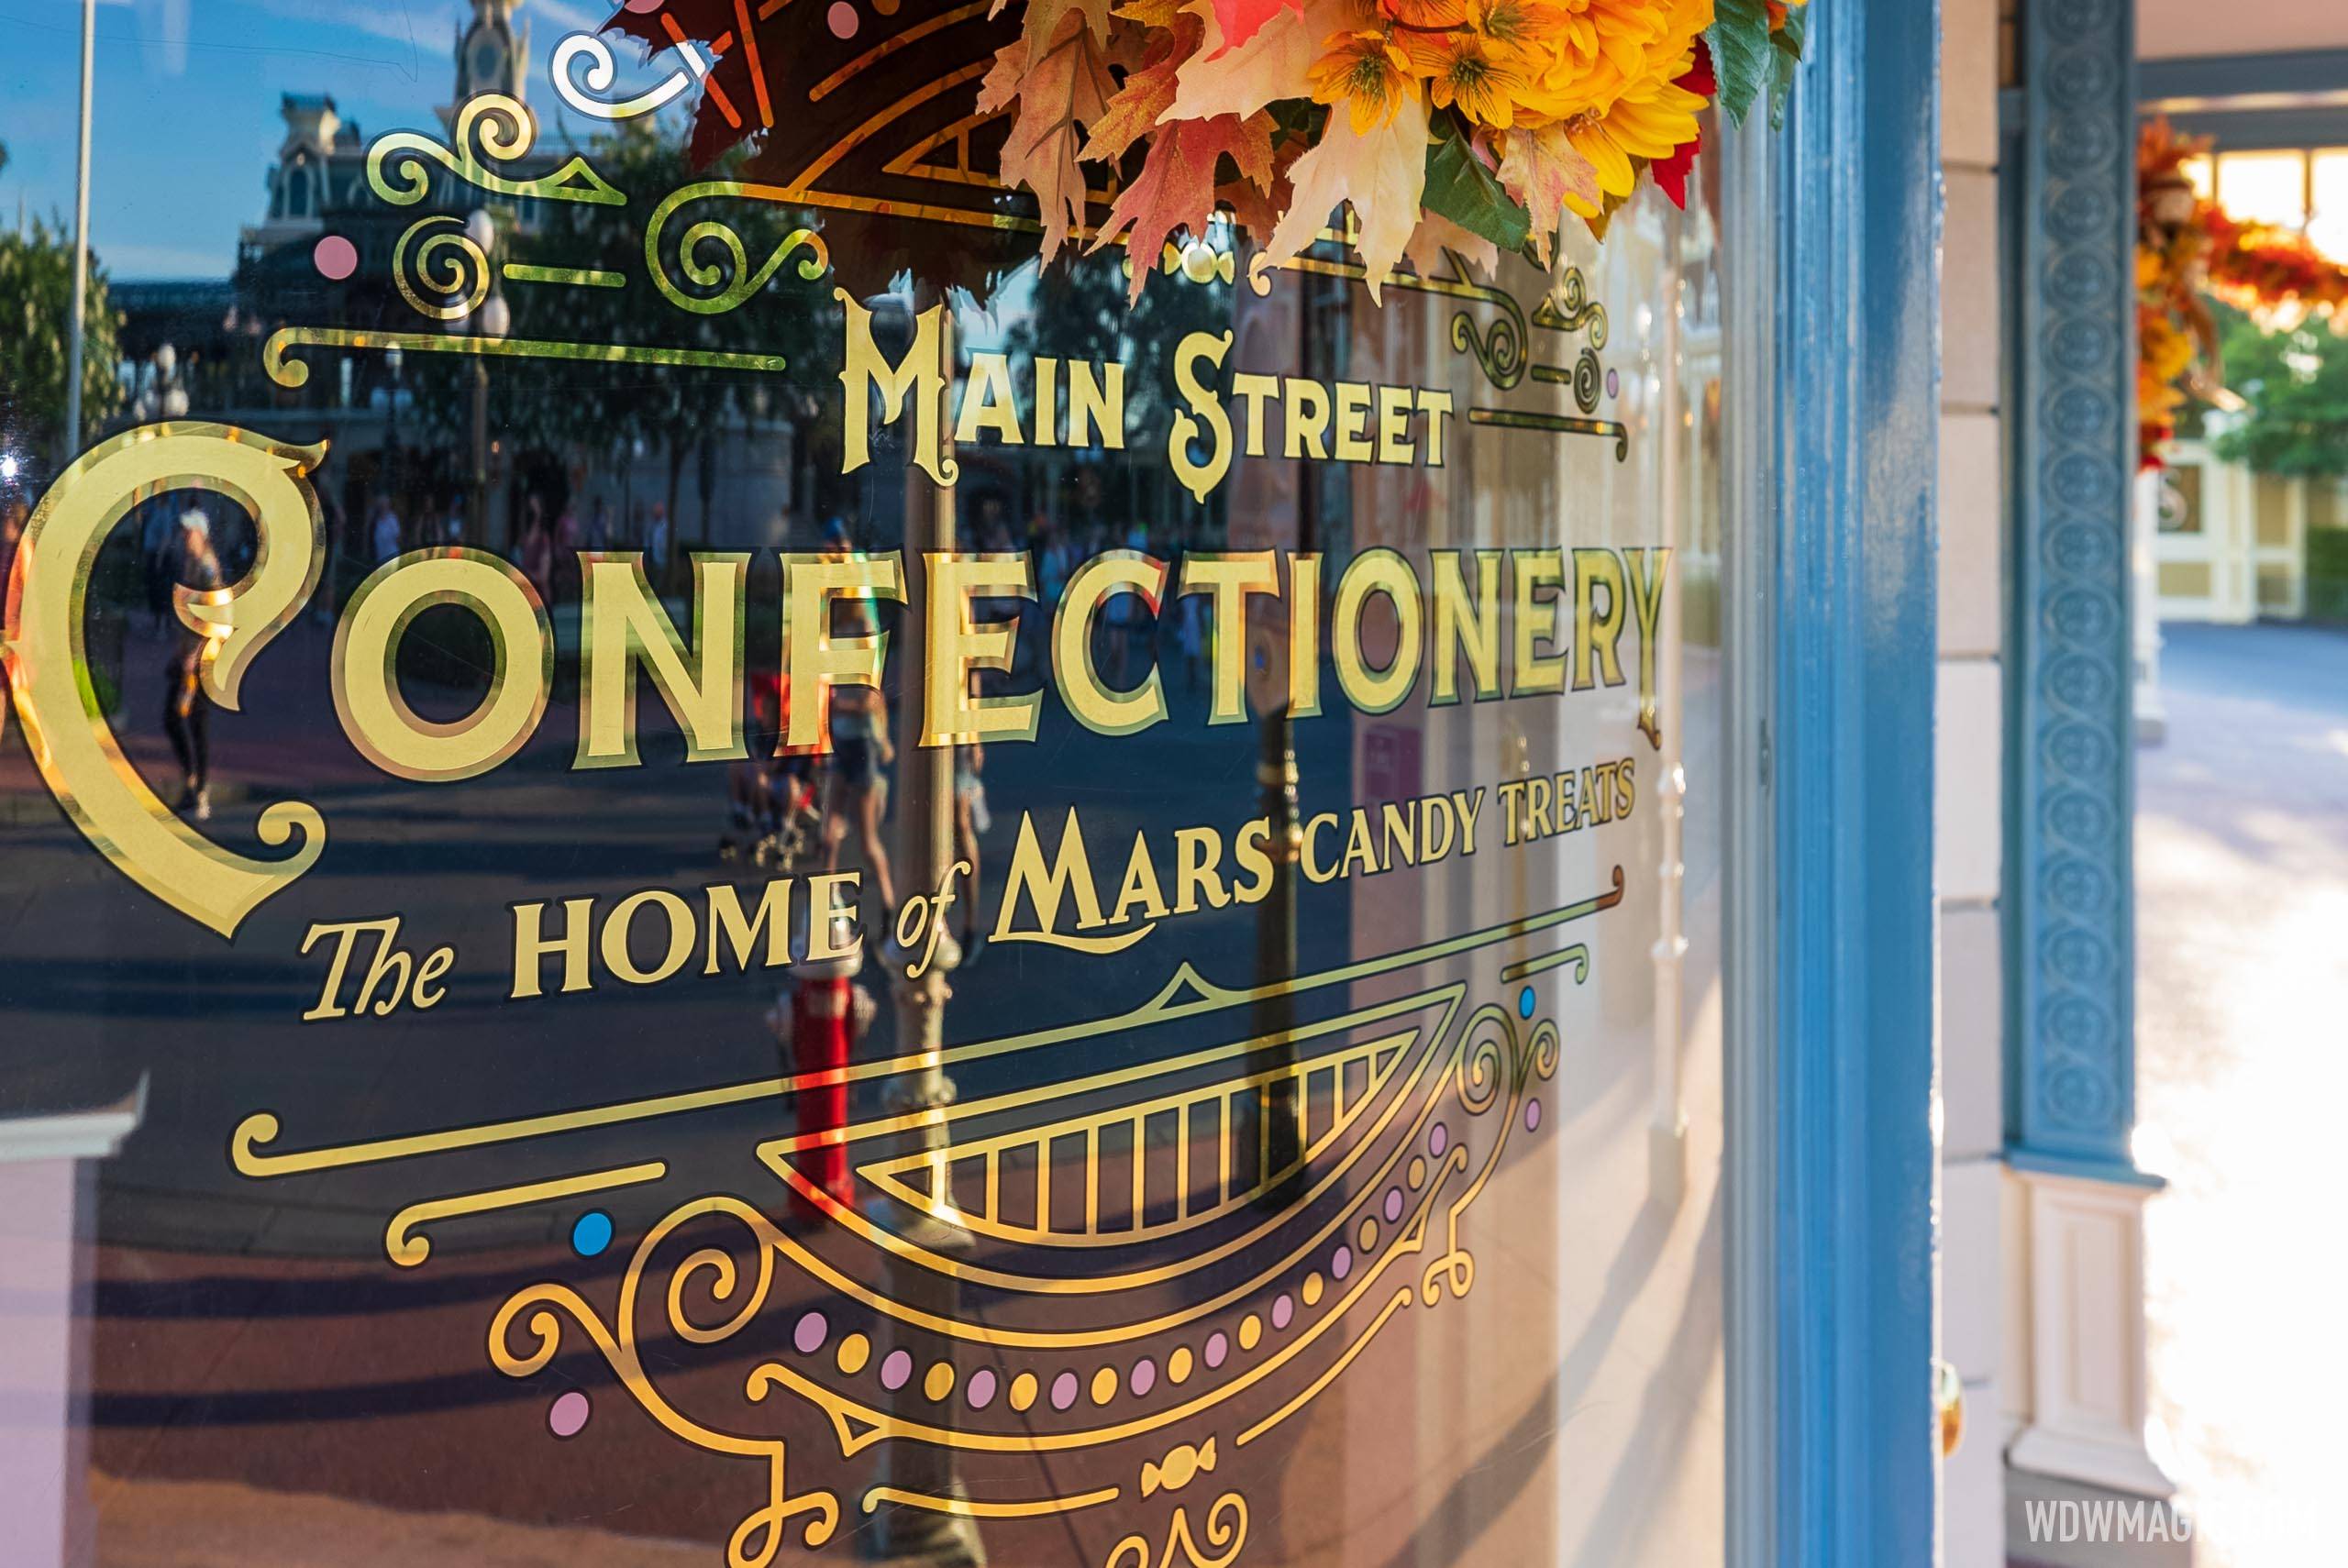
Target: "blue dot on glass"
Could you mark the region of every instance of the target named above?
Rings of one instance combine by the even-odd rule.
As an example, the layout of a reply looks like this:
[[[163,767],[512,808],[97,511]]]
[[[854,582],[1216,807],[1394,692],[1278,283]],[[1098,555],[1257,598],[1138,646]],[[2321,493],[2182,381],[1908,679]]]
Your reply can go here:
[[[1535,1007],[1535,993],[1534,988],[1528,986],[1522,988],[1518,1000],[1518,1009],[1521,1018],[1529,1020],[1533,1017]]]
[[[614,1224],[609,1215],[600,1210],[591,1210],[579,1218],[574,1224],[571,1235],[571,1242],[575,1251],[581,1256],[592,1257],[599,1254],[608,1247],[614,1238]]]

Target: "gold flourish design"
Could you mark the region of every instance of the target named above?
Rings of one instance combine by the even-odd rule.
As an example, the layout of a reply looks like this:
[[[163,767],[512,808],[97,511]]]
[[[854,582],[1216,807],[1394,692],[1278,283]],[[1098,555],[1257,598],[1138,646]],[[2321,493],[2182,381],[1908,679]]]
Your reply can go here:
[[[695,290],[718,290],[717,293],[688,293],[678,285],[663,262],[663,238],[670,218],[685,204],[712,198],[726,197],[788,204],[793,194],[781,187],[716,179],[678,188],[663,199],[646,222],[645,254],[648,271],[661,294],[679,308],[704,315],[733,311],[763,290],[787,259],[803,250],[795,269],[802,281],[815,282],[830,269],[829,250],[819,234],[808,227],[794,228],[755,269],[751,266],[747,245],[739,233],[723,221],[706,218],[688,225],[677,238],[676,265]],[[709,259],[706,248],[714,247],[718,259]]]
[[[646,1371],[638,1343],[638,1302],[648,1256],[677,1226],[725,1207],[731,1200],[705,1198],[679,1209],[648,1234],[630,1261],[610,1327],[577,1290],[559,1283],[544,1283],[521,1291],[502,1305],[489,1330],[488,1351],[493,1365],[510,1377],[530,1377],[548,1364],[560,1348],[565,1317],[578,1324],[639,1407],[670,1433],[703,1450],[766,1461],[768,1479],[767,1500],[740,1521],[727,1541],[728,1568],[766,1568],[781,1551],[790,1522],[800,1518],[799,1543],[812,1551],[830,1540],[840,1521],[837,1496],[827,1490],[792,1495],[786,1480],[787,1445],[781,1440],[719,1430],[688,1419],[666,1399]],[[772,1252],[762,1248],[755,1282],[746,1286],[728,1255],[705,1251],[692,1254],[671,1279],[666,1300],[670,1330],[693,1343],[710,1343],[732,1334],[753,1319],[766,1299],[773,1280]],[[688,1273],[709,1273],[716,1302],[738,1294],[742,1300],[717,1324],[695,1324],[682,1308],[681,1286]],[[516,1329],[527,1332],[529,1342],[516,1349]]]
[[[1178,1507],[1168,1522],[1162,1545],[1154,1552],[1147,1536],[1135,1532],[1120,1540],[1104,1561],[1103,1568],[1230,1568],[1246,1548],[1250,1518],[1245,1496],[1235,1490],[1220,1495],[1206,1511],[1202,1529],[1203,1543],[1193,1534],[1187,1507]]]
[[[276,330],[264,343],[262,357],[264,371],[279,385],[296,389],[307,383],[311,367],[294,355],[305,348],[340,348],[376,352],[398,346],[404,352],[441,353],[488,359],[537,359],[603,364],[676,365],[745,371],[781,372],[788,367],[784,356],[636,345],[607,344],[425,332],[387,332],[329,327],[291,326]]]
[[[469,317],[486,299],[493,277],[489,259],[470,236],[461,221],[449,215],[431,215],[418,220],[401,235],[393,250],[393,280],[403,299],[418,314],[444,322]]]
[[[421,1227],[442,1220],[517,1208],[659,1180],[668,1173],[665,1162],[656,1161],[534,1183],[421,1201],[408,1205],[394,1215],[385,1230],[384,1246],[388,1260],[402,1267],[415,1267],[426,1262],[430,1254],[430,1239],[417,1232]]]
[[[1604,305],[1589,299],[1587,281],[1578,268],[1566,268],[1556,287],[1546,293],[1535,308],[1534,325],[1552,331],[1570,332],[1587,329],[1589,348],[1602,351],[1609,343],[1609,318]]]
[[[431,194],[434,165],[484,192],[513,197],[621,205],[627,198],[576,155],[550,173],[521,181],[495,171],[483,160],[507,163],[526,156],[537,142],[536,116],[519,101],[504,94],[484,94],[471,99],[460,112],[452,132],[453,147],[417,132],[397,131],[377,138],[367,152],[367,175],[371,188],[383,201],[396,206],[414,206]]]

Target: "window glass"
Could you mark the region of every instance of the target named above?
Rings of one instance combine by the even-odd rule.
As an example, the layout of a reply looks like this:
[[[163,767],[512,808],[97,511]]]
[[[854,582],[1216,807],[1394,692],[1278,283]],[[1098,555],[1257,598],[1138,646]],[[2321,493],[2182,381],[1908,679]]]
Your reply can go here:
[[[526,113],[415,76],[342,95],[217,96],[254,133],[200,171],[223,204],[215,251],[109,274],[127,395],[91,416],[93,459],[29,475],[14,613],[32,641],[2,745],[0,1115],[114,1117],[78,1168],[10,1187],[12,1221],[57,1240],[10,1309],[59,1343],[48,1422],[100,1562],[357,1561],[738,1563],[879,1558],[1093,1565],[1714,1564],[1723,1562],[1722,932],[1738,595],[1724,508],[1752,287],[1708,157],[1678,206],[1652,189],[1540,264],[1435,231],[1375,291],[1344,216],[1287,267],[1228,220],[1150,255],[1072,245],[1045,267],[1030,210],[991,181],[1004,128],[974,103],[997,23],[909,1],[836,18],[774,82],[776,127],[749,157],[699,158],[683,108],[604,124],[554,99],[555,37],[525,34]],[[192,177],[183,156],[109,153],[108,180],[159,193]],[[289,129],[285,224],[240,209]]]
[[[2312,214],[2308,226],[2309,237],[2318,247],[2335,259],[2348,258],[2348,149],[2319,149],[2311,154]]]
[[[2307,223],[2309,215],[2307,156],[2298,150],[2221,153],[2217,163],[2217,193],[2220,203],[2236,219],[2297,229]]]

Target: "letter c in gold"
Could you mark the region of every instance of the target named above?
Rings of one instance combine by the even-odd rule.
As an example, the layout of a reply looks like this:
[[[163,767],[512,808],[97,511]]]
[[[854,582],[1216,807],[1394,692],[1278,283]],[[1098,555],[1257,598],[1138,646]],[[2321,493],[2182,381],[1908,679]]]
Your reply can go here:
[[[327,446],[293,447],[224,424],[174,423],[138,427],[98,445],[60,474],[27,525],[6,588],[0,651],[31,755],[46,783],[80,832],[125,875],[165,903],[227,937],[260,902],[292,884],[316,863],[325,845],[326,823],[315,805],[295,801],[271,804],[259,817],[257,834],[266,847],[302,839],[289,857],[272,861],[240,856],[208,840],[180,821],[138,777],[113,734],[90,678],[85,635],[86,593],[96,559],[110,533],[133,507],[171,491],[197,490],[223,495],[253,515],[259,545],[250,570],[238,583],[215,591],[177,590],[175,606],[181,622],[205,639],[200,676],[206,694],[223,709],[238,710],[240,682],[254,658],[297,614],[318,582],[324,557],[317,498],[306,477],[324,460]]]

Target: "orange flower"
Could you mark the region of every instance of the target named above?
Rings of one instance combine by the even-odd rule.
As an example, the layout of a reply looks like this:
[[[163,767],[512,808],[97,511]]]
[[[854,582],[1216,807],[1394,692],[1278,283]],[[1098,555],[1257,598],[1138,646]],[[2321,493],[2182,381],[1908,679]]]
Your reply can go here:
[[[1554,36],[1568,24],[1568,15],[1548,0],[1465,0],[1465,17],[1468,25],[1493,43],[1516,51],[1531,51],[1544,39]]]
[[[1467,14],[1464,0],[1379,0],[1379,9],[1387,17],[1410,29],[1436,30],[1456,28],[1464,23]]]
[[[1412,37],[1408,50],[1415,72],[1429,79],[1431,101],[1438,107],[1456,106],[1471,121],[1502,129],[1513,125],[1517,105],[1529,88],[1513,50],[1493,44],[1475,32],[1460,30]]]
[[[1331,105],[1346,103],[1355,132],[1362,135],[1391,119],[1408,92],[1415,91],[1409,55],[1387,30],[1372,28],[1334,35],[1324,43],[1325,53],[1310,70],[1313,101]]]
[[[1601,193],[1613,197],[1628,197],[1634,190],[1641,165],[1669,158],[1679,147],[1699,138],[1699,116],[1707,105],[1704,96],[1678,85],[1672,78],[1656,77],[1634,83],[1605,107],[1579,115],[1567,122],[1567,138],[1596,170]]]
[[[1550,0],[1551,27],[1528,43],[1534,83],[1560,120],[1605,111],[1628,93],[1644,92],[1683,74],[1698,37],[1713,17],[1713,0]]]

